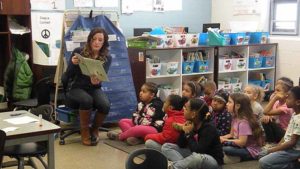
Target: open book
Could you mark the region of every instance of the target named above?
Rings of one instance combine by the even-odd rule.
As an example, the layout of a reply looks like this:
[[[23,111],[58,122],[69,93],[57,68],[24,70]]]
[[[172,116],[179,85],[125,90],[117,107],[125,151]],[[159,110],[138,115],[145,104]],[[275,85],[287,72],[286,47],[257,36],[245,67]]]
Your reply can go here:
[[[104,68],[103,67],[103,63],[102,61],[88,58],[86,58],[77,53],[75,53],[75,57],[76,55],[79,59],[79,66],[81,70],[82,74],[89,76],[96,75],[97,78],[101,81],[109,81],[109,80],[106,73]]]

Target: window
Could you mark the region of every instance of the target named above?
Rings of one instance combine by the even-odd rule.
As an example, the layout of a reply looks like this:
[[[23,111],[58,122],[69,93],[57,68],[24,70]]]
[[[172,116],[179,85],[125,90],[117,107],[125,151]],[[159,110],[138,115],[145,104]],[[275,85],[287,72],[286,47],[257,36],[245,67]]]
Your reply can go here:
[[[271,13],[270,30],[271,34],[286,35],[296,35],[298,34],[299,16],[298,18],[299,8],[299,2],[300,0],[271,0]]]

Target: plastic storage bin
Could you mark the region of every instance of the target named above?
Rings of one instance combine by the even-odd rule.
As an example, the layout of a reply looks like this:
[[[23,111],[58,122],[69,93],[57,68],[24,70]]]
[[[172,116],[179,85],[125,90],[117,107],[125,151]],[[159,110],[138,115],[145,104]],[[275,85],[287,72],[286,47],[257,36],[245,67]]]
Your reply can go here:
[[[250,41],[251,32],[250,34],[250,32],[246,32],[245,35],[245,37],[243,43],[244,45],[248,45]]]
[[[175,39],[173,34],[167,34],[164,43],[165,41],[164,47],[167,48],[171,48],[175,47]]]
[[[195,61],[194,68],[194,72],[207,72],[208,71],[209,61],[207,60],[203,60],[205,61]]]
[[[178,72],[178,62],[168,62],[167,65],[166,70],[167,74],[172,75],[179,73]]]
[[[260,86],[261,86],[261,82],[263,81],[257,80],[249,80],[248,83],[253,85]]]
[[[266,44],[268,42],[269,32],[251,32],[250,37],[250,42],[248,43],[253,44]]]
[[[230,45],[231,37],[230,38],[230,33],[223,33],[220,35],[224,36],[225,40],[225,45]]]
[[[243,45],[245,37],[246,34],[242,32],[238,33],[231,33],[230,35],[231,39],[231,43],[229,44],[234,45]]]
[[[186,46],[188,46],[193,47],[198,46],[199,40],[199,35],[197,34],[187,34],[186,37],[187,37],[187,41]]]
[[[161,63],[148,63],[149,67],[149,75],[152,76],[157,76],[161,75]]]
[[[218,34],[213,32],[208,32],[208,45],[215,46],[222,46],[226,45],[226,38],[225,40],[224,36]]]
[[[152,35],[152,36],[160,38],[161,39],[157,41],[156,49],[157,48],[164,48],[165,43],[166,35]]]
[[[260,57],[249,57],[249,68],[261,68],[262,66],[262,59],[264,58]]]
[[[208,33],[200,33],[199,36],[199,45],[207,45],[208,43]]]
[[[175,46],[178,47],[186,47],[187,39],[186,34],[174,34],[175,40]]]
[[[232,59],[232,70],[245,70],[246,68],[246,58],[236,58]]]
[[[58,119],[61,121],[67,122],[68,123],[73,122],[77,120],[77,115],[76,110],[74,110],[70,108],[64,106],[62,107],[58,107],[57,106],[56,111],[58,115]]]
[[[272,67],[274,64],[274,56],[263,56],[262,59],[262,67]]]
[[[221,59],[223,58],[219,59],[219,70],[222,71],[228,71],[232,70],[232,59]]]
[[[194,67],[195,62],[183,62],[182,65],[182,73],[185,74],[193,73]]]

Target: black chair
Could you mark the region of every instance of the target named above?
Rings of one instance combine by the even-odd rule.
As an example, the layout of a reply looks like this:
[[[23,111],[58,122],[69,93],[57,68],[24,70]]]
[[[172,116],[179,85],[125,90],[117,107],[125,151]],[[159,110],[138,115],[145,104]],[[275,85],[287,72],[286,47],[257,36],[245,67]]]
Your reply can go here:
[[[139,149],[134,151],[130,153],[126,162],[126,169],[167,169],[168,167],[168,161],[166,157],[160,152],[156,150],[152,149],[148,149],[147,148],[143,149]],[[141,162],[136,163],[137,158],[141,158],[138,160],[144,160]]]
[[[15,108],[15,110],[28,110],[34,107],[45,104],[49,104],[50,102],[51,85],[52,85],[54,80],[53,78],[55,77],[51,77],[47,76],[49,77],[45,77],[39,80],[33,85],[32,96],[30,99],[19,101],[12,103]]]
[[[46,155],[47,153],[47,142],[32,142],[30,143],[26,143],[18,145],[10,146],[4,148],[4,150],[3,154],[12,158],[16,159],[17,161],[14,160],[12,161],[5,162],[2,167],[5,168],[7,167],[18,166],[18,169],[24,169],[24,166],[30,166],[36,169],[37,169],[37,167],[33,160],[33,157],[37,158],[41,163],[44,167],[46,169],[48,168],[47,164],[43,161],[42,157]],[[33,107],[30,112],[38,116],[41,114],[43,118],[44,119],[49,121],[51,120],[51,116],[53,113],[53,107],[50,105],[42,105],[34,109]],[[28,160],[25,159],[28,158]]]
[[[3,153],[6,139],[6,133],[2,130],[0,130],[0,168],[2,168]]]
[[[75,121],[70,125],[66,127],[61,128],[60,133],[60,139],[59,144],[61,145],[65,145],[65,138],[74,134],[80,134],[80,125],[78,121],[79,119],[78,104],[77,104],[73,102],[68,98],[66,94],[68,90],[69,86],[67,86],[71,83],[68,81],[72,79],[67,79],[67,78],[64,72],[61,78],[63,87],[64,97],[65,97],[64,102],[65,108],[66,106],[68,111],[69,110],[68,114],[71,114],[76,117],[74,117]],[[56,109],[56,113],[60,113],[67,110],[58,106]],[[98,130],[107,132],[110,130],[101,126]],[[59,115],[58,116],[59,118]]]

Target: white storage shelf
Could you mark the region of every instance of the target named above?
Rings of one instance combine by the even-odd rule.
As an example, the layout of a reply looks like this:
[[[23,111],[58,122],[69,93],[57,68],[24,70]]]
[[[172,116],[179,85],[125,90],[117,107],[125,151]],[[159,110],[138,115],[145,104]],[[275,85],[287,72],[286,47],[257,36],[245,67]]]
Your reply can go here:
[[[257,77],[257,74],[262,73],[264,73],[266,78],[270,80],[271,86],[270,90],[274,88],[275,74],[276,60],[276,56],[277,44],[259,44],[257,45],[245,45],[237,46],[239,45],[231,46],[227,46],[219,47],[219,63],[218,80],[222,80],[228,78],[236,77],[239,78],[242,84],[242,88],[243,88],[253,79],[251,78]],[[233,52],[243,54],[246,61],[246,65],[244,69],[229,69],[224,69],[224,61],[221,57],[228,54]],[[271,65],[266,65],[270,67],[263,67],[262,63],[262,59],[258,59],[258,60],[260,64],[256,67],[249,67],[250,62],[249,58],[253,55],[257,55],[263,51],[268,51],[267,54],[271,56],[272,56]],[[234,65],[231,63],[227,63],[227,68],[228,68],[228,65]],[[220,88],[224,85],[219,85]],[[226,61],[229,62],[231,61]],[[262,86],[263,88],[263,83]]]
[[[204,76],[209,79],[213,81],[214,69],[214,47],[194,47],[190,48],[178,48],[160,49],[156,49],[146,50],[146,57],[148,58],[159,57],[160,63],[154,67],[152,63],[149,62],[149,58],[146,62],[146,82],[153,82],[157,84],[167,84],[172,85],[175,89],[179,88],[179,95],[181,95],[182,83],[185,81],[193,80],[202,76]],[[208,69],[203,72],[199,72],[183,73],[183,69],[182,65],[184,61],[183,54],[185,52],[196,52],[200,50],[205,51],[208,55]],[[175,74],[169,74],[168,72],[169,66],[168,68],[169,63],[178,63],[177,70]],[[161,70],[156,71],[157,66]],[[155,73],[159,72],[159,74]]]

